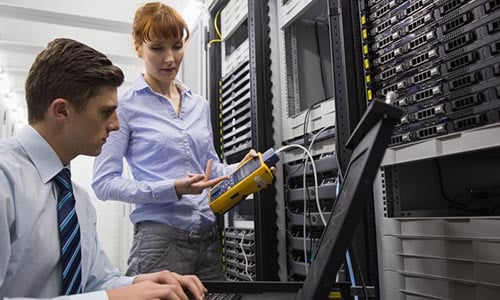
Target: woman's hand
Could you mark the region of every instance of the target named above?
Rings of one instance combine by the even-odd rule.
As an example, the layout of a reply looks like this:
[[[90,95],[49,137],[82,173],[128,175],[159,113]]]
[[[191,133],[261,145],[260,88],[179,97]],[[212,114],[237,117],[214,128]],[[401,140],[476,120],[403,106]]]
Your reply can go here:
[[[204,174],[196,174],[188,173],[188,178],[175,180],[174,184],[176,192],[179,197],[184,194],[199,194],[205,189],[218,183],[223,180],[227,178],[227,176],[222,176],[214,179],[210,179],[212,160],[208,160],[206,169]]]
[[[238,166],[241,166],[242,164],[250,159],[258,156],[257,151],[253,149],[251,149],[240,162]]]
[[[257,150],[251,149],[240,162],[238,166],[240,166],[245,162],[250,159],[258,156]],[[276,169],[274,166],[271,166],[270,169],[273,175]]]

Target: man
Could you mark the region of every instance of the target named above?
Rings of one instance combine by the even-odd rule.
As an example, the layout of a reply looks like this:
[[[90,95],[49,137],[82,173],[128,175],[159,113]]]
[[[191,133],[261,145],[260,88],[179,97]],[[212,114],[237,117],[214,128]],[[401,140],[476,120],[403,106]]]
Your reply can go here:
[[[98,155],[110,132],[119,129],[117,114],[117,88],[125,80],[122,71],[111,63],[105,55],[85,45],[71,39],[55,39],[38,55],[30,70],[26,83],[26,95],[29,124],[14,138],[0,141],[0,299],[51,298],[64,295],[75,294],[60,299],[107,299],[111,300],[188,299],[183,290],[188,290],[197,299],[203,299],[206,290],[198,278],[192,275],[182,276],[172,272],[165,271],[129,277],[120,276],[100,247],[96,232],[96,214],[88,195],[80,186],[71,183],[69,168],[70,161],[80,154],[94,156]]]

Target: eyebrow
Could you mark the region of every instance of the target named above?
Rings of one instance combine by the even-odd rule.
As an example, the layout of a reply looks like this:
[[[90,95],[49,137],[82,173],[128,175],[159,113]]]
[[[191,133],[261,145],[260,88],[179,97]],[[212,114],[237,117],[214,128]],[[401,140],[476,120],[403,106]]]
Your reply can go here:
[[[117,109],[118,105],[104,105],[99,108],[103,110],[110,109]]]

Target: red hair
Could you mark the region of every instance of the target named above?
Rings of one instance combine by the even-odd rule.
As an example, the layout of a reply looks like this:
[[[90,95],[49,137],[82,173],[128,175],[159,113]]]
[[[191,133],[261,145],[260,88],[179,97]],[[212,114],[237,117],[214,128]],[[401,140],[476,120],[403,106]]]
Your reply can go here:
[[[188,40],[189,36],[189,29],[183,17],[173,8],[160,2],[151,2],[145,4],[136,11],[133,26],[132,34],[136,50],[141,46],[143,42],[148,42],[157,39],[161,39]]]

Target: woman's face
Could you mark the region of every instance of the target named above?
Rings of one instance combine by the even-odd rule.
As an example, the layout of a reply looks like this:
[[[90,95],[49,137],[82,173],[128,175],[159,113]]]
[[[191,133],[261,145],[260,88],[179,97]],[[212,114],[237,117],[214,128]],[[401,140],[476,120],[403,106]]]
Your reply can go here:
[[[160,40],[154,40],[147,42],[143,42],[139,50],[139,55],[144,61],[146,73],[145,75],[147,82],[154,81],[160,84],[171,83],[176,77],[184,55],[184,41],[182,40],[167,39],[167,40],[162,39]]]

